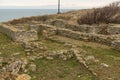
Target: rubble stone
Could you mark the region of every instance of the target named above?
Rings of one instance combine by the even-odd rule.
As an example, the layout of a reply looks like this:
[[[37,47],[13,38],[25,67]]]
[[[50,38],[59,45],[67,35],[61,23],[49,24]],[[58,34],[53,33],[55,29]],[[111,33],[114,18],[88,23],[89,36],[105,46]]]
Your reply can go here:
[[[28,75],[26,74],[22,74],[18,76],[15,80],[30,80],[32,78]]]
[[[32,63],[29,65],[29,67],[30,71],[35,72],[37,69],[36,65]]]

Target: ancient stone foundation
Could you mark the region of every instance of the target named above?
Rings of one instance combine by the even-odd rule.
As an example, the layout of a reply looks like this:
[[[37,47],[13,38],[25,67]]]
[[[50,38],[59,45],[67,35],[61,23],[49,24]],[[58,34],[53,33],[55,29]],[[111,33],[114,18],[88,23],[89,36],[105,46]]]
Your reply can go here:
[[[82,25],[72,24],[67,22],[63,20],[58,19],[56,20],[46,21],[45,24],[41,24],[39,23],[33,24],[28,26],[28,28],[27,30],[25,26],[13,26],[4,24],[0,24],[0,32],[1,32],[7,35],[13,39],[15,41],[21,42],[32,41],[38,40],[38,33],[40,33],[49,38],[50,37],[54,35],[58,35],[74,39],[86,41],[90,41],[106,44],[113,47],[115,49],[120,50],[120,25]]]
[[[56,19],[58,20],[52,20],[48,22],[45,23],[51,25],[61,28],[64,28],[69,29],[73,31],[76,31],[86,33],[91,33],[100,34],[107,35],[120,34],[120,25],[111,25],[113,24],[109,25],[102,24],[100,25],[83,25],[73,24],[68,22],[61,19]]]
[[[38,39],[37,34],[38,33],[34,30],[27,31],[23,30],[19,30],[13,27],[7,25],[1,24],[0,25],[0,32],[4,33],[5,34],[15,41],[21,42],[26,41],[30,41],[37,40]]]
[[[106,44],[113,47],[113,48],[119,50],[120,52],[120,43],[119,45],[120,41],[120,25],[118,24],[113,24],[115,25],[111,24],[107,25],[106,24],[96,25],[79,25],[70,23],[61,19],[56,19],[58,20],[51,20],[46,22],[46,24],[47,24],[51,25],[56,26],[57,30],[57,34],[62,36],[67,37],[74,39],[87,41],[91,41],[101,43]]]

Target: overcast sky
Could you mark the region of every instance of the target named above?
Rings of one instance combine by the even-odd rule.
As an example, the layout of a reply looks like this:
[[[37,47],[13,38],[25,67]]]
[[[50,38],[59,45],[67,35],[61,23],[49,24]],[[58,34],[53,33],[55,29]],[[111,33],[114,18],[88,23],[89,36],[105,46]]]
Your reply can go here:
[[[57,5],[57,1],[59,0],[0,0],[0,8],[4,6],[4,7],[8,7],[21,6],[25,6],[22,8],[30,6],[35,7],[39,7],[40,8],[42,6],[46,7],[45,6],[47,7],[45,8],[49,8],[49,6],[53,6]],[[62,8],[91,8],[96,7],[103,6],[115,1],[120,1],[118,0],[61,0],[61,4]]]

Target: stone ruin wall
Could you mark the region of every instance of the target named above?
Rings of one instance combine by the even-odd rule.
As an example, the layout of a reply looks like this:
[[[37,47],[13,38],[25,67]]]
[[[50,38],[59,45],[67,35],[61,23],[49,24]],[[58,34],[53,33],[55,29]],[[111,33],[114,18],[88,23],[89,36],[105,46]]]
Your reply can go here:
[[[37,32],[33,30],[29,30],[31,31],[17,31],[19,32],[15,33],[16,37],[15,36],[15,41],[21,41],[19,42],[27,41],[31,41],[38,40]]]
[[[57,30],[56,29],[55,27],[49,25],[43,24],[30,25],[29,28],[30,26],[30,30],[25,30],[24,27],[17,27],[19,26],[14,27],[3,24],[0,24],[0,32],[5,34],[11,38],[12,40],[20,42],[29,41],[33,41],[38,40],[38,33],[43,33],[43,30],[46,30],[48,35],[50,36],[55,35]]]
[[[52,35],[56,35],[57,33],[57,28],[54,26],[49,25],[45,24],[38,24],[34,25],[30,25],[30,29],[36,31],[38,33],[44,34],[43,31],[44,29],[47,33],[47,35],[52,36]]]
[[[71,24],[69,23],[66,24],[65,22],[60,20],[56,20],[55,22],[53,21],[46,24],[38,24],[30,25],[30,30],[19,30],[13,27],[12,27],[5,25],[0,25],[0,32],[1,32],[7,35],[13,39],[13,40],[22,42],[27,41],[33,41],[38,40],[38,33],[40,33],[44,34],[43,31],[44,30],[46,30],[48,35],[50,36],[54,35],[58,35],[71,38],[74,39],[86,41],[90,41],[106,44],[113,47],[114,48],[118,50],[120,50],[120,27],[115,27],[109,26],[111,27],[105,27],[106,30],[105,31],[107,30],[107,34],[105,33],[100,33],[100,31],[104,28],[100,26],[96,26],[80,25],[81,26]]]
[[[6,25],[0,24],[0,32],[5,34],[14,40],[15,38],[15,33],[18,31],[14,28],[10,27]]]
[[[101,43],[106,44],[120,51],[120,25],[91,25],[93,26],[87,25],[82,25],[72,24],[60,19],[56,19],[58,20],[52,20],[48,22],[46,22],[46,24],[53,25],[57,27],[58,28],[57,33],[59,35],[67,37],[74,39],[87,41],[91,41]]]
[[[37,32],[41,32],[41,34],[43,30],[45,30],[49,33],[47,34],[51,36],[54,35],[58,35],[71,38],[74,39],[86,41],[91,41],[100,43],[110,45],[108,46],[113,46],[111,47],[118,49],[116,50],[120,50],[120,44],[119,46],[120,41],[119,43],[120,38],[120,34],[117,33],[120,32],[120,28],[118,27],[114,27],[113,29],[111,25],[110,29],[115,32],[114,33],[110,32],[112,33],[108,35],[108,34],[105,35],[101,34],[97,34],[94,32],[92,32],[92,30],[94,31],[93,27],[91,26],[87,26],[87,30],[85,26],[86,25],[84,25],[78,29],[75,27],[77,29],[75,30],[71,29],[75,26],[68,24],[70,25],[70,28],[67,27],[67,28],[62,25],[64,23],[61,23],[62,27],[59,25],[59,23],[55,25],[54,26],[50,24],[46,25],[48,24],[38,24],[37,26],[35,25],[30,28],[37,31]],[[83,29],[84,30],[77,32],[79,31],[75,31],[81,29],[82,29],[83,26]],[[101,26],[96,28],[99,30],[98,28],[102,27]],[[114,31],[115,29],[117,31]]]
[[[45,23],[48,24],[56,26],[60,28],[64,28],[69,29],[75,31],[77,31],[87,33],[91,33],[100,34],[107,35],[120,34],[120,27],[116,26],[112,26],[112,25],[109,26],[104,24],[102,25],[79,25],[70,23],[61,19],[56,19],[58,20],[52,20],[48,22]]]
[[[37,34],[37,32],[33,30],[28,31],[20,30],[19,30],[15,28],[4,24],[0,24],[0,32],[5,34],[11,38],[12,40],[20,42],[27,41],[37,40],[38,39]]]

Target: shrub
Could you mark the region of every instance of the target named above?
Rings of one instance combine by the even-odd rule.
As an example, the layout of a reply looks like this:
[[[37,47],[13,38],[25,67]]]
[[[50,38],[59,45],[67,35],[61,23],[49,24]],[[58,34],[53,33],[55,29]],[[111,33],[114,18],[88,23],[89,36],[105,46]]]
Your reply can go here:
[[[115,2],[109,5],[102,8],[98,8],[94,9],[93,10],[92,12],[88,12],[84,15],[79,18],[78,21],[79,24],[92,24],[107,23],[120,23],[120,0],[119,2]]]

